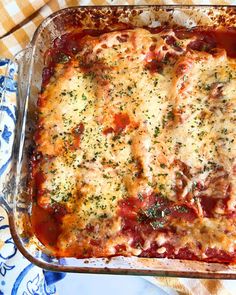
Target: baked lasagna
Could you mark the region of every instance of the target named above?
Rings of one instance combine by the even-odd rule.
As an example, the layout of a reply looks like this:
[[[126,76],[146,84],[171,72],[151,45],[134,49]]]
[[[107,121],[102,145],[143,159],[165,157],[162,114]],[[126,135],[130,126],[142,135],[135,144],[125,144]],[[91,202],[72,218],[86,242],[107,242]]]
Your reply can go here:
[[[31,174],[30,187],[32,199],[32,226],[37,237],[56,257],[108,257],[117,255],[146,257],[186,259],[212,262],[231,263],[236,260],[236,88],[236,59],[231,49],[235,31],[155,29],[130,28],[111,32],[83,31],[74,31],[55,40],[53,48],[47,52],[48,67],[44,69],[43,84],[38,100],[38,123],[34,137],[35,146],[31,161]]]

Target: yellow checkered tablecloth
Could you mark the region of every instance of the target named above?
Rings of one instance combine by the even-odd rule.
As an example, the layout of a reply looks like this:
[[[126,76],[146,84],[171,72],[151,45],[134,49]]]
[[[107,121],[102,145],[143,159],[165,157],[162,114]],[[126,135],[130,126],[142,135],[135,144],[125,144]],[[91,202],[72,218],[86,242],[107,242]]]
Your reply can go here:
[[[36,28],[48,15],[62,8],[79,5],[116,5],[121,4],[125,5],[144,4],[203,4],[226,5],[236,5],[236,1],[226,1],[211,0],[207,1],[201,0],[188,0],[184,1],[176,0],[127,0],[83,0],[79,1],[71,0],[18,0],[14,1],[10,0],[0,0],[0,56],[10,58],[19,51],[24,48],[29,43]],[[147,277],[148,280],[162,287],[168,294],[199,295],[221,295],[236,294],[236,281],[210,280],[203,280],[176,278],[165,278]]]

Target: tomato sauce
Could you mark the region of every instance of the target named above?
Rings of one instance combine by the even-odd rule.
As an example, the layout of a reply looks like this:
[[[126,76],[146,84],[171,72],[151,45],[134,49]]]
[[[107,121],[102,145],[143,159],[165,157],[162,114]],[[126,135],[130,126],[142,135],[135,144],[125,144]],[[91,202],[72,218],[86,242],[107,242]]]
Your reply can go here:
[[[124,113],[118,113],[120,114],[115,114],[114,116],[115,132],[118,133],[122,132],[130,123],[130,120],[128,114]]]
[[[32,212],[32,216],[31,220],[33,229],[36,235],[41,242],[45,245],[47,245],[51,247],[56,247],[57,238],[61,232],[61,226],[62,218],[67,214],[67,210],[65,206],[61,204],[57,203],[52,204],[45,208],[40,207],[37,203],[33,203]]]
[[[209,197],[211,196],[202,195],[200,199],[201,206],[203,210],[204,216],[207,217],[213,217],[214,215],[214,210],[219,200],[220,199]]]
[[[130,120],[129,115],[126,113],[119,113],[114,115],[113,125],[114,125],[113,127],[109,127],[103,130],[103,134],[106,135],[110,133],[113,133],[118,134],[125,130],[127,126],[131,123]]]
[[[206,255],[208,256],[205,260],[205,261],[212,262],[230,263],[235,263],[236,261],[236,252],[232,253],[234,254],[224,252],[226,251],[219,250],[215,248],[208,248],[206,251]]]
[[[149,195],[144,195],[140,198],[131,197],[124,200],[119,203],[119,214],[122,218],[122,230],[126,235],[130,235],[133,239],[133,244],[136,248],[137,245],[143,246],[146,239],[153,232],[168,232],[172,231],[171,225],[171,220],[179,220],[183,219],[190,222],[194,220],[197,216],[196,211],[187,204],[181,204],[177,205],[161,195],[155,194]],[[146,251],[146,255],[148,254]]]
[[[189,38],[195,36],[196,40],[190,43],[189,48],[194,50],[212,52],[214,53],[214,48],[221,48],[226,50],[228,56],[232,58],[236,57],[236,28],[213,29],[209,27],[210,28],[195,28],[191,30],[187,31],[182,29],[180,30],[176,30],[176,36],[181,39],[184,38]]]
[[[142,249],[145,245],[145,242],[152,233],[160,232],[175,237],[175,229],[172,225],[172,221],[178,222],[178,220],[182,220],[192,223],[198,216],[197,210],[192,205],[185,203],[177,205],[160,195],[150,194],[152,195],[143,195],[141,199],[139,198],[131,197],[124,200],[119,203],[119,214],[122,218],[122,232],[126,235],[132,237],[133,241],[131,246]],[[176,252],[174,247],[170,243],[166,243],[161,246],[165,251],[157,252],[159,247],[156,242],[152,242],[151,246],[146,250],[142,250],[140,257],[153,257],[162,258],[166,257],[171,258],[191,260],[199,260],[199,257],[190,249],[186,247],[182,247]],[[208,249],[206,253],[206,258],[201,260],[216,262],[229,263],[236,260],[236,253],[230,254],[226,252],[213,249]],[[217,199],[213,201],[208,197],[202,202],[205,217],[213,217],[212,211],[217,201]],[[117,254],[121,251],[120,247],[117,248]]]
[[[34,178],[35,194],[36,197],[37,195],[37,198],[43,195],[43,192],[42,185],[46,179],[44,174],[43,173],[39,171],[40,172],[35,173]]]
[[[55,247],[57,239],[60,233],[60,224],[50,210],[47,210],[42,208],[36,204],[34,204],[32,210],[32,217],[31,219],[33,230],[38,238],[41,242],[41,243],[50,247]]]
[[[83,47],[83,37],[89,36],[96,37],[109,32],[109,30],[88,30],[76,31],[71,32],[55,39],[52,48],[46,51],[45,56],[45,64],[46,66],[43,70],[43,75],[42,86],[45,87],[54,73],[54,68],[57,63],[68,63]],[[205,51],[214,53],[214,48],[222,48],[226,50],[228,56],[233,58],[236,57],[236,31],[234,28],[230,28],[219,30],[215,30],[209,27],[205,29],[201,28],[195,28],[191,30],[181,29],[174,29],[176,36],[181,39],[184,38],[189,38],[195,36],[196,40],[190,43],[188,47],[190,49],[201,51]],[[147,68],[154,72],[156,71],[161,73],[163,68],[162,62],[163,62],[162,56],[154,56],[153,48],[150,48],[150,52],[148,58],[150,59],[147,63]],[[167,36],[166,42],[173,47],[176,51],[182,51],[181,47],[176,43],[176,39],[172,36]],[[159,28],[153,29],[145,28],[154,33],[158,33],[167,29]],[[172,58],[173,56],[166,55],[166,59]],[[130,26],[123,29],[131,28]]]
[[[84,131],[84,125],[85,124],[81,123],[79,124],[72,130],[73,140],[71,144],[70,143],[70,148],[73,150],[75,150],[79,148],[80,146],[81,137]]]

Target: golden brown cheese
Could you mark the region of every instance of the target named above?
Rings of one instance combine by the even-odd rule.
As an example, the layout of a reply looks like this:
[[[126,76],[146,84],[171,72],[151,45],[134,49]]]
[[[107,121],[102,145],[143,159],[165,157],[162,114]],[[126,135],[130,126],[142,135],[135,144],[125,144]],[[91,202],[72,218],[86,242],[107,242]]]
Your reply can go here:
[[[150,247],[152,242],[156,241],[158,246],[157,253],[165,253],[166,248],[162,245],[168,242],[174,246],[176,254],[180,248],[190,246],[199,259],[204,259],[207,248],[215,248],[233,253],[235,246],[235,222],[227,220],[225,213],[234,211],[236,202],[235,163],[236,65],[235,59],[229,58],[223,49],[216,54],[185,49],[194,38],[178,40],[172,30],[155,34],[143,29],[135,29],[118,32],[107,33],[97,37],[85,36],[82,43],[84,47],[70,63],[56,66],[54,75],[40,97],[39,134],[37,141],[37,149],[44,157],[38,168],[44,174],[45,180],[42,184],[43,193],[38,199],[39,205],[44,208],[55,202],[65,204],[69,213],[62,218],[62,231],[58,239],[59,255],[86,256],[107,256],[116,254],[116,245],[125,245],[124,255],[138,255]],[[194,221],[176,218],[169,221],[176,229],[176,234],[154,231],[147,236],[144,231],[143,236],[146,241],[142,248],[134,246],[134,237],[122,232],[123,220],[119,213],[119,203],[127,198],[155,194],[160,194],[175,204],[191,204],[198,216]],[[204,209],[201,202],[202,197],[216,198],[220,200],[212,211],[213,216],[204,217]],[[167,43],[167,36],[174,38],[178,44],[178,49]],[[154,57],[155,56],[155,70],[152,70]],[[201,190],[195,190],[196,185],[201,186]],[[222,206],[222,199],[227,199]],[[183,166],[188,167],[188,173]]]

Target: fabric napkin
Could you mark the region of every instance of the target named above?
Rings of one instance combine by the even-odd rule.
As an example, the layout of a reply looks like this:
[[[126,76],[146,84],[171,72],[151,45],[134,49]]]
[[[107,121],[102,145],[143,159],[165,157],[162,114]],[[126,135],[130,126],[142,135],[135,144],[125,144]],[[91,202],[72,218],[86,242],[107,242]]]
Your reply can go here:
[[[184,1],[176,0],[161,0],[157,1],[153,0],[83,0],[79,1],[67,0],[23,0],[25,1],[0,0],[0,56],[11,57],[26,46],[30,41],[35,30],[42,20],[52,13],[62,8],[79,5],[117,5],[121,4],[126,5],[143,4],[200,4],[223,5],[236,5],[236,1],[208,0],[210,1],[198,0],[188,0]],[[34,267],[22,258],[22,274],[26,268],[30,270],[24,279],[18,274],[15,273],[18,267],[12,259],[18,254],[9,234],[6,216],[0,210],[0,290],[7,290],[5,279],[8,275],[15,279],[12,282],[13,286],[20,286],[20,290],[24,290],[20,294],[54,294],[56,290],[52,287],[48,289],[46,280],[38,268]],[[216,280],[199,280],[197,279],[146,277],[146,279],[162,288],[167,294],[174,295],[178,294],[185,295],[211,295],[225,295],[236,294],[236,281]],[[12,128],[14,128],[14,124],[9,121],[9,126],[3,127],[1,142],[4,151],[0,155],[0,173],[8,168],[4,163],[8,163],[9,159],[7,144],[10,144]],[[11,104],[11,112],[14,118],[14,108]],[[5,233],[3,239],[1,232],[3,229]],[[1,89],[1,75],[0,77],[0,91]],[[10,86],[15,89],[14,83]],[[3,253],[8,253],[8,248],[10,253],[6,255]],[[7,291],[5,294],[11,294]],[[1,98],[1,90],[0,92],[0,100]],[[2,156],[4,154],[4,162]],[[9,99],[10,104],[12,99]],[[19,294],[13,292],[12,294]]]

